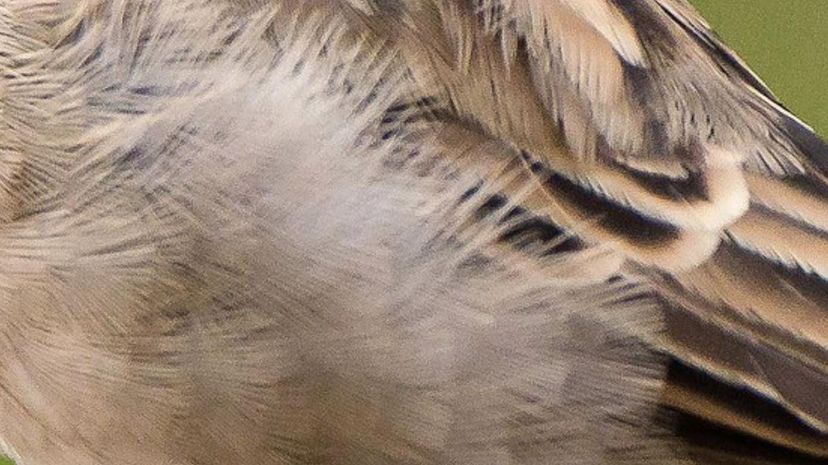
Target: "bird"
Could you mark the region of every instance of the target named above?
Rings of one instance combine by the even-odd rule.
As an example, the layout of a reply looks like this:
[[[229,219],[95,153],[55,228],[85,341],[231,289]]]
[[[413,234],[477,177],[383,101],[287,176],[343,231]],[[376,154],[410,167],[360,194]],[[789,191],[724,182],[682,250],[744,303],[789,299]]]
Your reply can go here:
[[[0,3],[0,393],[0,448],[20,465],[522,464],[817,464],[828,454],[828,145],[784,106],[685,0],[21,0]]]

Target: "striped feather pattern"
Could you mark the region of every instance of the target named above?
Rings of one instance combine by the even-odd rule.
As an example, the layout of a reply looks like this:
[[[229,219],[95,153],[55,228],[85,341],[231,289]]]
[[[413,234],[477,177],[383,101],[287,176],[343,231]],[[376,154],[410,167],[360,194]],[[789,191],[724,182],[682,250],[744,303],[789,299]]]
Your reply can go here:
[[[828,451],[828,146],[790,113],[684,0],[22,0],[0,4],[0,342],[0,444],[23,465],[164,464],[639,464],[821,464]]]

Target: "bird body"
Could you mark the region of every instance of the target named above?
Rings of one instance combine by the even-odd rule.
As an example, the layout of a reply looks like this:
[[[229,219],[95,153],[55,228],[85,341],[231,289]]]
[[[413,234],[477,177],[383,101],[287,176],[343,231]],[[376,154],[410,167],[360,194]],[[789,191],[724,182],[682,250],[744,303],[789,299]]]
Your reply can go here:
[[[828,147],[788,111],[683,0],[334,0],[25,0],[0,4],[0,123],[0,337],[0,440],[19,465],[168,464],[734,464],[817,463],[828,455]]]

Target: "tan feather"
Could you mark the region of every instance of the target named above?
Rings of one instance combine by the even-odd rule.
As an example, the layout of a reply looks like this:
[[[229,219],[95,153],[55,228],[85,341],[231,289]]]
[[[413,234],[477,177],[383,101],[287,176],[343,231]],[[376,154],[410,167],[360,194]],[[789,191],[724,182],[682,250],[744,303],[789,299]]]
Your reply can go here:
[[[683,0],[394,0],[24,0],[0,4],[0,151],[0,350],[0,443],[23,464],[387,464],[800,464],[826,457],[828,368],[827,147],[810,129],[793,117]],[[713,423],[777,444],[738,449],[747,440],[721,434]],[[682,429],[687,417],[665,406],[705,419],[697,436]]]

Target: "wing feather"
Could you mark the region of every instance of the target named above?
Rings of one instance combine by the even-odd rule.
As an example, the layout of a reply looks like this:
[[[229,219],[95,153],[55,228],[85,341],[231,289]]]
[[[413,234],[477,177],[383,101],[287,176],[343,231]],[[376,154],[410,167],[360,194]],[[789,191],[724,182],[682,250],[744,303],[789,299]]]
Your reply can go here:
[[[828,338],[828,258],[828,151],[824,142],[782,106],[762,81],[717,36],[685,0],[598,1],[394,1],[393,16],[400,47],[423,94],[434,99],[441,110],[438,118],[461,122],[519,152],[544,189],[522,200],[527,210],[596,247],[608,247],[635,265],[631,274],[647,276],[670,309],[695,317],[706,331],[695,344],[679,343],[683,337],[665,338],[663,349],[719,380],[749,388],[782,405],[812,427],[824,431],[828,418],[816,399],[828,389]],[[725,354],[708,349],[730,338],[747,361],[734,366]],[[802,386],[790,387],[789,376],[802,378]]]

